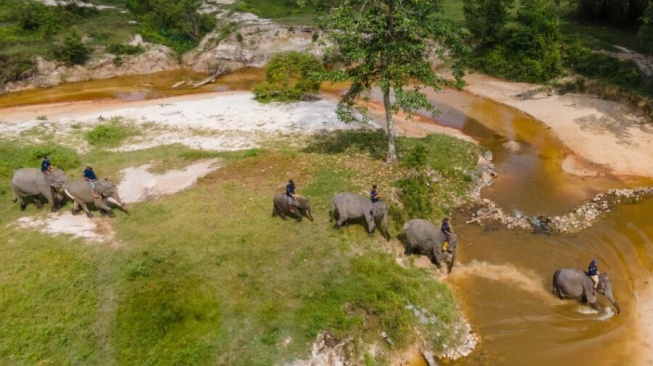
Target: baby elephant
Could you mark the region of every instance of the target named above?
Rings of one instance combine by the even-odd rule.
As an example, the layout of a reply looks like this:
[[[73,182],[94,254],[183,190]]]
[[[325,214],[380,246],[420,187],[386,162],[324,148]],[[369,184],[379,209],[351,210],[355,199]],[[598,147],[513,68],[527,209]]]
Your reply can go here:
[[[311,221],[313,221],[313,218],[311,214],[310,201],[305,197],[301,196],[297,196],[297,198],[294,202],[294,213],[290,211],[286,195],[283,193],[279,193],[274,196],[273,203],[273,209],[272,216],[280,215],[279,216],[286,221],[287,217],[285,216],[294,216],[299,223],[301,221],[303,216],[305,216]]]
[[[444,260],[448,257],[448,253],[451,253],[451,262],[448,266],[448,273],[450,273],[455,263],[457,251],[457,235],[454,233],[450,234],[451,239],[445,250],[443,247],[446,237],[444,233],[439,228],[429,221],[421,219],[414,219],[408,221],[403,227],[406,236],[407,242],[406,254],[415,253],[427,255],[431,261],[439,268]]]

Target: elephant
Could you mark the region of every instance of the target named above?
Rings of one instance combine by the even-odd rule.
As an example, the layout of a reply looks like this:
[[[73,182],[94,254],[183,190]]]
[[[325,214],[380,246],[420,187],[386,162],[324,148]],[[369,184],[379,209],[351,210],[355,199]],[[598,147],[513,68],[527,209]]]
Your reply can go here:
[[[51,207],[51,212],[56,212],[59,206],[61,200],[57,190],[61,188],[68,181],[68,177],[63,170],[57,169],[46,175],[37,168],[23,168],[15,171],[13,176],[11,185],[13,193],[13,202],[20,201],[20,209],[25,211],[26,205],[25,197],[42,195],[47,199]],[[38,208],[41,209],[43,205],[39,198],[35,196],[34,201]]]
[[[337,212],[338,218],[334,227],[339,228],[349,219],[355,219],[364,217],[367,223],[369,234],[372,234],[376,226],[375,220],[379,220],[381,224],[382,233],[387,240],[390,240],[390,236],[387,230],[387,206],[385,202],[380,201],[373,204],[370,199],[358,194],[347,192],[343,192],[335,195],[332,202],[333,209],[329,211],[330,221],[334,221]]]
[[[88,209],[86,203],[92,203],[104,213],[108,214],[110,218],[116,216],[106,202],[111,201],[119,206],[124,213],[129,213],[119,196],[117,188],[113,182],[105,179],[95,181],[95,189],[99,196],[98,198],[93,197],[92,187],[91,189],[89,182],[82,178],[80,178],[64,184],[64,191],[70,198],[74,200],[74,205],[72,211],[73,214],[77,214],[81,207],[89,218],[94,216]]]
[[[569,298],[575,298],[582,302],[588,302],[590,306],[596,310],[600,309],[597,298],[593,290],[593,281],[586,272],[578,269],[559,269],[554,272],[553,279],[552,292],[557,294],[560,299]],[[606,272],[599,274],[599,282],[596,291],[606,297],[612,304],[615,308],[617,314],[620,314],[620,307],[613,297],[610,277]]]
[[[301,222],[303,216],[306,216],[311,222],[313,219],[311,212],[310,202],[308,198],[298,195],[294,205],[295,209],[295,214],[291,213],[289,207],[286,195],[283,193],[279,193],[274,196],[273,201],[273,208],[272,217],[279,215],[283,220],[287,220],[287,215],[290,216],[291,215],[295,217],[298,222]]]
[[[407,245],[405,254],[415,253],[427,255],[431,261],[440,269],[441,263],[446,260],[450,253],[451,256],[451,263],[447,265],[449,274],[452,270],[457,256],[457,236],[454,232],[450,234],[450,240],[445,251],[442,244],[446,241],[446,235],[435,225],[428,220],[420,219],[412,219],[405,223],[403,227],[407,241]]]

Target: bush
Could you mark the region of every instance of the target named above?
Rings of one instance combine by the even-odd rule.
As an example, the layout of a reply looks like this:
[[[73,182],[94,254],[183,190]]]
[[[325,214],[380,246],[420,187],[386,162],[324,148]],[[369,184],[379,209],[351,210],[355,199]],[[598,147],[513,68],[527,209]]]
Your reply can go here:
[[[106,51],[113,54],[118,55],[134,55],[142,53],[144,51],[143,47],[137,45],[121,44],[112,44],[106,47]]]
[[[34,61],[27,55],[18,54],[16,55],[0,55],[0,85],[4,84],[8,82],[23,80],[33,75],[36,66]]]
[[[137,133],[138,132],[128,126],[121,123],[119,119],[113,119],[108,123],[98,125],[87,133],[85,137],[90,145],[101,147],[119,146],[126,138]]]
[[[588,77],[606,79],[618,85],[634,85],[642,83],[639,72],[635,64],[631,61],[625,60],[621,60],[609,54],[601,52],[597,52],[581,45],[579,41],[575,40],[571,40],[566,43],[563,48],[562,57],[564,65],[578,73]]]
[[[294,101],[302,99],[305,94],[310,93],[314,93],[319,90],[320,82],[314,75],[325,70],[319,60],[314,55],[292,51],[278,54],[272,58],[266,67],[266,81],[262,84],[254,88],[253,92],[256,100],[261,102],[280,101]]]
[[[80,36],[74,32],[66,35],[61,45],[56,45],[52,52],[53,57],[58,60],[63,61],[67,66],[76,65],[83,65],[89,59],[92,49],[82,42]]]

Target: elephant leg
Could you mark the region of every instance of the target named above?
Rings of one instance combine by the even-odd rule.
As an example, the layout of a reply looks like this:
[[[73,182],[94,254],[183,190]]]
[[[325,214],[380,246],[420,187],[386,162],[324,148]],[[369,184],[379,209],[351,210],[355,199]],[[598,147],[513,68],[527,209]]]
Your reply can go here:
[[[39,197],[35,196],[34,196],[33,200],[38,209],[43,209],[44,206],[42,202]]]
[[[345,217],[339,217],[339,218],[334,227],[337,228],[341,227],[346,222],[347,218]]]
[[[103,199],[99,198],[101,199],[96,199],[94,200],[95,206],[102,210],[106,211],[107,215],[112,218],[116,216],[115,215],[110,207],[105,203]]]
[[[56,202],[54,198],[54,193],[52,188],[50,186],[50,190],[45,192],[44,191],[44,195],[48,201],[48,204],[49,202],[51,208],[51,212],[56,212],[58,208]]]
[[[441,249],[437,243],[436,244],[433,248],[432,255],[434,264],[438,267],[436,268],[441,268]]]
[[[23,211],[26,209],[27,204],[23,196],[21,195],[16,194],[16,198],[19,202],[20,206],[20,210]]]
[[[270,216],[275,217],[277,214],[277,210],[275,205],[273,205],[273,208],[272,215]]]
[[[89,210],[87,206],[84,202],[75,200],[78,204],[81,209],[83,209],[86,214],[88,218],[93,218],[94,216]]]

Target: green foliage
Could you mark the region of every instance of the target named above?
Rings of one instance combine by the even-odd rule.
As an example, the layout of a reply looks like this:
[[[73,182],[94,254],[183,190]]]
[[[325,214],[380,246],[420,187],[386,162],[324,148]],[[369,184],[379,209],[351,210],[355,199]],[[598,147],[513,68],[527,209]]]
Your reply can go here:
[[[72,149],[58,145],[30,145],[26,146],[22,145],[17,142],[4,141],[0,143],[0,154],[3,158],[0,161],[0,180],[10,178],[16,169],[30,167],[39,168],[41,162],[46,155],[50,155],[52,163],[55,167],[66,170],[79,166],[80,160],[78,154]]]
[[[308,93],[314,93],[318,91],[320,86],[319,80],[315,75],[324,71],[323,67],[319,60],[311,54],[292,51],[278,54],[271,59],[266,66],[266,81],[262,84],[255,87],[253,91],[256,100],[261,102],[280,101],[295,101],[300,100]]]
[[[181,0],[177,1],[163,0],[127,0],[127,8],[138,16],[141,22],[141,32],[146,39],[169,46],[180,55],[196,46],[203,36],[215,28],[216,24],[215,18],[209,14],[198,12],[203,3],[202,0]]]
[[[477,68],[491,75],[497,76],[511,80],[533,82],[544,82],[561,74],[562,66],[559,48],[560,37],[557,12],[553,4],[546,0],[522,0],[514,20],[515,26],[504,26],[499,38],[495,45],[479,45],[475,51],[474,57],[471,63]]]
[[[325,73],[324,78],[334,82],[350,81],[351,85],[340,101],[340,116],[348,116],[360,99],[368,97],[373,87],[379,87],[383,95],[386,114],[402,110],[409,113],[421,109],[436,111],[419,90],[420,85],[440,90],[445,85],[463,86],[461,57],[468,50],[461,42],[461,31],[456,25],[441,14],[442,9],[437,1],[410,0],[399,2],[394,0],[355,1],[324,3],[319,10],[316,23],[328,31],[327,36],[348,67],[343,71],[338,69]],[[456,81],[452,82],[439,76],[431,65],[430,56],[444,58],[444,52],[449,52],[448,59],[453,60],[451,67]],[[388,121],[388,162],[396,161],[394,137],[391,121]],[[432,48],[433,41],[440,46]],[[394,102],[390,98],[390,94],[394,94]]]
[[[117,55],[135,55],[144,52],[143,47],[137,45],[123,44],[111,44],[106,47],[107,52]]]
[[[240,0],[233,5],[233,9],[237,11],[252,13],[257,15],[262,18],[276,19],[276,20],[284,22],[285,21],[299,19],[298,23],[308,23],[307,20],[311,18],[306,16],[311,14],[315,9],[311,3],[303,7],[299,5],[297,0],[268,0],[264,1],[248,0]]]
[[[9,55],[4,55],[0,54],[0,85],[10,82],[22,80],[31,76],[35,71],[36,65],[32,58],[25,54]]]
[[[92,49],[81,41],[81,37],[75,32],[69,33],[71,34],[66,35],[61,44],[54,46],[51,51],[54,58],[63,62],[70,66],[73,65],[82,65],[89,59]]]
[[[106,147],[117,146],[123,142],[127,138],[137,133],[134,129],[129,126],[124,124],[118,119],[113,119],[108,123],[100,124],[93,128],[93,129],[86,133],[85,137],[89,144],[100,147]]]
[[[602,24],[609,24],[624,27],[631,27],[637,23],[643,15],[648,4],[648,0],[574,0],[573,2],[576,6],[576,14],[579,18]]]
[[[492,46],[500,40],[500,36],[509,19],[510,12],[515,0],[463,0],[464,5],[463,10],[467,27],[469,30],[473,39],[484,47]]]
[[[651,2],[647,8],[641,19],[641,26],[638,34],[638,38],[644,42],[648,48],[649,53],[653,54],[653,2]]]
[[[642,80],[636,66],[632,61],[626,60],[622,60],[607,53],[594,51],[584,46],[577,40],[569,39],[565,44],[563,50],[563,61],[566,66],[578,73],[587,77],[608,79],[612,84],[623,85],[632,85],[641,84]]]

